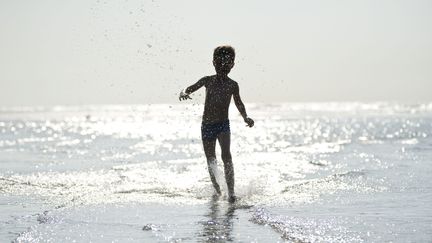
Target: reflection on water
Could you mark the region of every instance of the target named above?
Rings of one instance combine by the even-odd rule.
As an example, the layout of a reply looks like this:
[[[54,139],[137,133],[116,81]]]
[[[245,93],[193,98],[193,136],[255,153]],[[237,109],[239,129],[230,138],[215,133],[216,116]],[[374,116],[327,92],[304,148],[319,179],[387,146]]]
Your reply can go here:
[[[198,233],[198,237],[203,239],[201,241],[208,242],[218,242],[233,241],[234,237],[232,236],[233,224],[233,219],[235,215],[235,206],[232,204],[228,204],[222,199],[215,195],[211,199],[209,203],[209,209],[208,213],[204,215],[207,218],[199,223],[203,225],[203,230]]]
[[[213,191],[205,163],[199,131],[202,106],[190,105],[94,106],[0,109],[0,205],[0,242],[9,242],[20,234],[19,240],[28,235],[42,241],[93,241],[91,236],[98,237],[95,232],[103,233],[105,241],[114,241],[133,234],[111,230],[119,227],[103,226],[99,222],[100,217],[105,216],[105,223],[118,220],[130,225],[134,222],[135,212],[114,215],[112,211],[104,209],[108,203],[126,208],[145,203],[155,203],[154,210],[142,214],[146,221],[155,218],[144,228],[152,232],[146,242],[183,240],[212,242],[239,241],[247,242],[259,238],[258,242],[276,242],[262,232],[268,229],[287,239],[299,239],[309,242],[359,241],[376,242],[400,241],[427,242],[431,237],[431,197],[430,176],[432,169],[432,103],[412,105],[377,103],[342,103],[288,104],[258,104],[249,106],[257,125],[252,129],[245,127],[240,116],[232,116],[232,152],[235,158],[236,182],[236,193],[242,200],[230,206],[223,198],[210,198]],[[61,222],[37,219],[33,215],[42,215],[45,210],[60,212],[72,210]],[[95,208],[103,212],[92,228],[82,234],[82,222],[88,222],[87,215],[79,212],[91,212]],[[160,216],[172,204],[181,204],[183,210]],[[252,213],[239,204],[251,205],[262,210]],[[44,201],[43,208],[33,204],[32,197]]]

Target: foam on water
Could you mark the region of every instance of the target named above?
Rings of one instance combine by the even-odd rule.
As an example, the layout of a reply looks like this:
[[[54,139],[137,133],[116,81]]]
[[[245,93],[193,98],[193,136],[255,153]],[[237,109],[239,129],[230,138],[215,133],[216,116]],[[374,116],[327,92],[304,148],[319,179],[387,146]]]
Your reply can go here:
[[[284,239],[294,242],[363,242],[360,236],[354,232],[352,232],[346,228],[338,225],[340,220],[336,217],[324,220],[316,220],[308,218],[291,217],[283,216],[278,216],[272,215],[262,208],[258,208],[253,214],[251,221],[261,225],[265,225],[271,227],[281,234]]]
[[[363,104],[359,103],[311,104],[249,104],[249,112],[256,120],[256,128],[246,128],[239,117],[231,109],[232,151],[235,174],[235,191],[240,200],[233,208],[224,204],[227,192],[221,160],[214,169],[225,196],[215,201],[211,199],[214,193],[209,177],[200,139],[200,117],[202,105],[97,106],[38,108],[2,108],[0,114],[0,201],[12,211],[0,213],[6,217],[0,224],[6,231],[0,233],[1,239],[23,241],[36,241],[85,239],[89,237],[94,241],[143,239],[160,241],[185,240],[190,241],[226,239],[249,241],[275,239],[260,225],[268,225],[284,240],[313,242],[422,240],[432,236],[432,210],[428,203],[432,198],[431,188],[427,186],[432,169],[429,162],[432,157],[432,104],[409,105],[382,103]],[[170,207],[181,207],[192,215],[199,214],[210,203],[210,212],[202,223],[194,224],[203,220],[172,211],[179,224],[171,224],[156,216],[151,222],[146,221],[151,212],[162,214]],[[118,232],[104,238],[92,237],[92,232],[102,232],[115,225],[116,221],[129,236],[124,236]],[[82,232],[85,225],[91,227],[81,237],[67,232],[68,227],[74,232]],[[237,235],[232,234],[235,214],[239,218]],[[88,217],[85,213],[107,219],[103,224]],[[33,209],[33,213],[18,210],[20,204]],[[133,208],[144,215],[140,217],[128,213]],[[152,235],[142,236],[139,232],[148,231]],[[395,220],[403,226],[387,224]],[[188,234],[191,228],[199,233],[192,235]],[[378,226],[374,223],[381,220],[384,226]],[[412,207],[405,207],[407,201],[413,203]],[[32,225],[26,230],[22,230],[23,225]],[[395,219],[394,210],[401,212]],[[217,222],[219,226],[212,227],[211,222]],[[142,213],[140,207],[150,208]],[[135,222],[134,217],[141,219]]]

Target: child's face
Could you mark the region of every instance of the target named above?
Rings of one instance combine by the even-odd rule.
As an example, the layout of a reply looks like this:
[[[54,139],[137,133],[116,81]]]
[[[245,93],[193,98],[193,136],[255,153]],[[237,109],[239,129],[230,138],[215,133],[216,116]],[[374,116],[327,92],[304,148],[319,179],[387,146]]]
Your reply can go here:
[[[222,56],[224,57],[220,57],[213,60],[213,64],[215,68],[217,73],[221,73],[228,74],[233,67],[234,65],[234,59],[230,56]]]

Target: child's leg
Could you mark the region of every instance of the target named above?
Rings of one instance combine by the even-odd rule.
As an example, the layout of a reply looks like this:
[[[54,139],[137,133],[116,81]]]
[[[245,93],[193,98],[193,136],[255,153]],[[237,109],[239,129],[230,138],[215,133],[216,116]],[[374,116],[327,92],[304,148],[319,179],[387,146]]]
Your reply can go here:
[[[218,139],[221,149],[222,161],[223,159],[224,165],[224,169],[226,181],[227,184],[229,197],[233,197],[234,195],[234,171],[231,154],[230,151],[230,132],[223,132],[218,135]]]
[[[207,159],[208,169],[212,183],[215,189],[218,194],[221,194],[220,187],[215,177],[215,171],[213,171],[214,166],[216,166],[216,160],[215,149],[216,139],[205,139],[207,140],[202,140],[205,154]]]

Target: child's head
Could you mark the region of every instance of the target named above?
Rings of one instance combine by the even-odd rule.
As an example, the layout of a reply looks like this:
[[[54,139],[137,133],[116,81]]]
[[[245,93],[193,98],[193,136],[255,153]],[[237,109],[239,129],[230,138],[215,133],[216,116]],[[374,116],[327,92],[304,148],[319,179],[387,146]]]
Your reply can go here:
[[[220,46],[216,48],[215,48],[213,56],[213,64],[218,74],[228,74],[233,67],[234,65],[235,55],[235,51],[233,47],[229,46]]]

